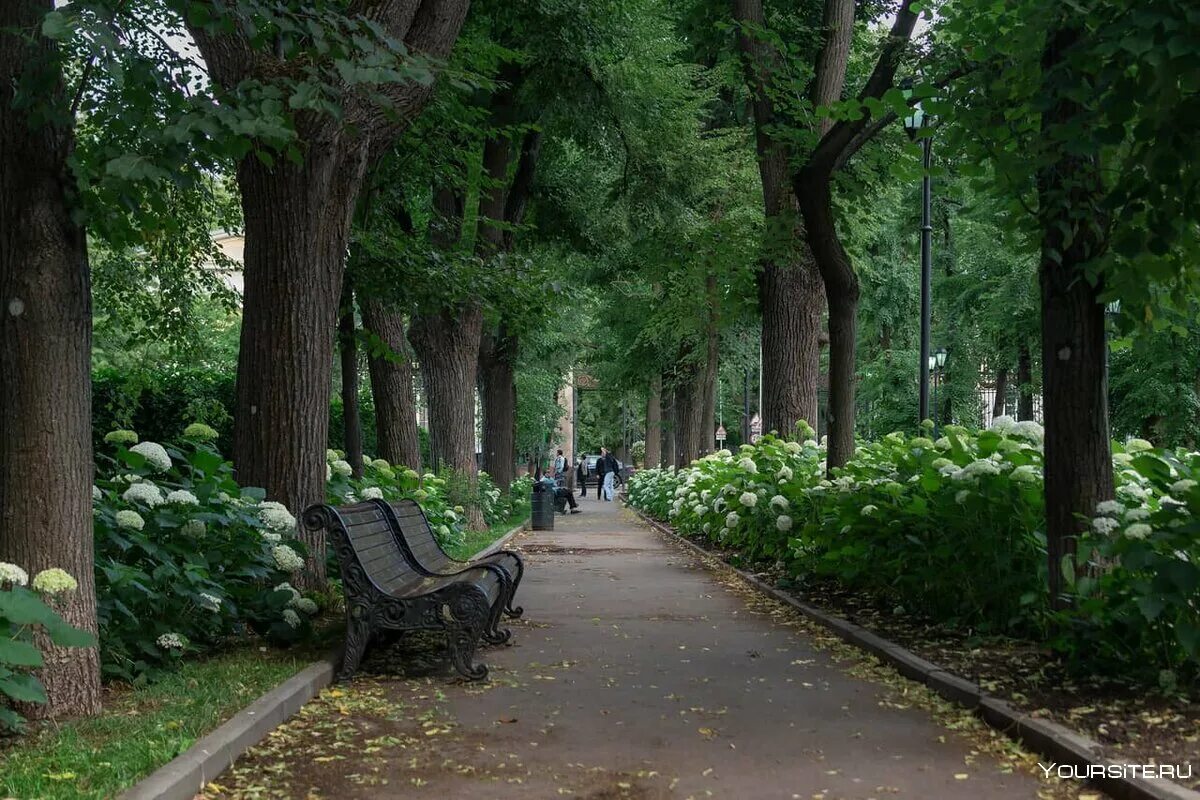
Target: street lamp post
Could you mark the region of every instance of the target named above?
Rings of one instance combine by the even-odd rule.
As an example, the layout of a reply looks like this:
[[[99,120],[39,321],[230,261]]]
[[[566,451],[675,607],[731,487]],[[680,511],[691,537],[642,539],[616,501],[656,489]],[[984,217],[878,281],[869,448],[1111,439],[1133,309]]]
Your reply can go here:
[[[925,135],[921,140],[923,156],[921,250],[921,310],[919,388],[919,422],[930,418],[929,373],[926,368],[930,358],[931,303],[931,237],[932,233],[931,216],[931,137]],[[912,112],[904,121],[906,132],[915,139],[928,122],[928,118],[918,101]]]
[[[934,354],[927,357],[926,362],[928,369],[927,376],[932,373],[933,379],[933,411],[930,418],[933,422],[935,439],[938,434],[938,419],[937,388],[942,381],[943,372],[947,356],[946,348],[939,348]]]

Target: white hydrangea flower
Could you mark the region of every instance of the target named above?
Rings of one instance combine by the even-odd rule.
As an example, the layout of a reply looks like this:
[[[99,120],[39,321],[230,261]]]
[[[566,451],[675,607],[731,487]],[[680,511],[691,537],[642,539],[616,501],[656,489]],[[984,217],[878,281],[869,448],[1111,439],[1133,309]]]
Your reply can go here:
[[[1139,507],[1128,510],[1125,515],[1125,519],[1132,521],[1139,521],[1148,519],[1151,515],[1150,510],[1144,507]]]
[[[162,445],[149,441],[143,441],[130,448],[130,452],[137,453],[146,459],[147,464],[159,472],[165,472],[171,470],[172,462],[166,450]]]
[[[1098,533],[1105,535],[1110,534],[1120,527],[1117,520],[1107,517],[1098,517],[1093,519],[1092,524],[1094,530]]]
[[[1134,457],[1128,453],[1113,453],[1112,458],[1113,464],[1118,467],[1130,465]]]
[[[1124,533],[1127,538],[1134,539],[1144,539],[1151,535],[1153,531],[1150,525],[1143,523],[1136,523],[1127,527]]]
[[[1177,494],[1186,494],[1197,485],[1197,481],[1190,479],[1183,479],[1178,481],[1177,481],[1170,486],[1170,491]]]
[[[290,627],[294,629],[301,625],[301,619],[297,613],[289,607],[282,612],[282,620]]]
[[[712,493],[710,489],[706,489],[701,492],[700,497],[701,501],[706,504],[711,501],[712,497]]]
[[[277,545],[272,548],[272,556],[279,569],[289,573],[299,571],[304,565],[304,560],[290,547],[286,545]]]
[[[127,430],[113,430],[106,434],[104,438],[105,442],[116,444],[127,444],[135,442],[139,439],[135,431]]]
[[[990,427],[993,430],[1002,434],[1006,433],[1013,429],[1016,423],[1015,419],[1011,416],[1007,415],[1002,415],[994,418]]]
[[[1152,450],[1153,446],[1150,442],[1144,439],[1136,438],[1129,440],[1125,446],[1127,453],[1137,453]]]
[[[327,462],[331,463],[339,459],[340,457],[337,451],[332,449],[327,449],[326,454],[326,458]]]
[[[283,540],[281,534],[268,531],[262,532],[262,539],[269,544],[277,544]]]
[[[42,571],[35,575],[30,584],[31,588],[44,594],[53,596],[75,591],[79,587],[76,579],[64,570],[57,568],[51,568]]]
[[[325,469],[325,479],[327,483],[332,479],[332,470],[329,464],[326,462]]]
[[[711,532],[711,525],[709,522],[705,522],[702,527],[703,533],[708,534]]]
[[[797,455],[803,450],[799,443],[793,441],[789,441],[784,444],[785,449],[791,454]],[[806,440],[805,445],[808,445],[810,440]],[[814,446],[817,443],[813,442]]]
[[[1097,515],[1106,516],[1118,516],[1125,512],[1125,506],[1115,500],[1107,500],[1097,503],[1095,511]]]
[[[1041,476],[1037,469],[1034,465],[1022,465],[1015,468],[1010,476],[1012,481],[1020,483],[1034,483],[1040,480]]]
[[[739,468],[748,473],[755,474],[759,471],[756,464],[750,457],[744,457],[739,460],[738,464]]]
[[[1149,491],[1139,485],[1130,483],[1131,484],[1123,484],[1116,489],[1117,494],[1126,496],[1136,500],[1144,500],[1151,495]]]
[[[151,483],[135,483],[127,488],[121,497],[127,502],[139,502],[151,508],[158,506],[164,502],[163,492],[157,486]]]
[[[205,535],[206,531],[206,524],[200,520],[192,519],[183,523],[180,528],[180,532],[188,537],[198,538]]]
[[[786,465],[783,465],[776,474],[776,478],[778,481],[785,482],[792,480],[794,474],[791,468]]]
[[[28,583],[28,575],[25,570],[14,564],[6,562],[0,562],[0,585],[10,583],[15,586],[26,586]]]
[[[317,613],[318,607],[314,601],[308,598],[301,597],[292,604],[295,609],[301,613],[311,616]]]
[[[166,496],[166,502],[174,504],[197,506],[199,502],[198,498],[190,491],[180,489],[172,491]]]
[[[1169,495],[1163,495],[1160,499],[1160,505],[1164,507],[1183,507],[1187,504]]]
[[[259,520],[272,532],[288,532],[294,530],[296,525],[296,519],[283,504],[275,501],[265,501],[259,504]]]
[[[868,504],[863,506],[860,510],[860,514],[863,516],[873,516],[878,510],[877,506],[872,504]]]
[[[941,450],[949,450],[951,447],[948,437],[944,436],[938,438],[934,443],[935,448]]]
[[[222,599],[209,593],[205,593],[201,592],[199,604],[200,605],[208,610],[215,612],[220,610]]]
[[[725,525],[726,527],[731,529],[736,527],[739,523],[740,519],[737,512],[731,512],[726,516]]]
[[[725,506],[725,501],[722,497],[718,497],[712,502],[713,513],[721,513]]]
[[[362,489],[360,493],[361,497],[365,500],[378,499],[383,499],[383,491],[378,487],[370,486]]]
[[[391,464],[386,460],[381,458],[377,458],[370,461],[371,465],[376,469],[391,469]]]
[[[697,516],[704,516],[707,512],[707,506],[702,504],[696,503],[692,508],[693,513]]]
[[[159,647],[166,650],[183,649],[186,645],[186,639],[177,633],[167,633],[159,636],[156,641]]]
[[[272,590],[276,592],[288,592],[291,596],[289,603],[293,603],[301,597],[300,592],[293,587],[289,582],[284,582],[277,585]]]
[[[444,517],[447,521],[452,523],[458,521],[458,515],[452,510],[447,509],[444,513]]]
[[[129,510],[121,510],[116,512],[115,517],[115,521],[118,527],[136,530],[143,530],[145,522],[141,515],[135,511]]]
[[[448,538],[451,534],[450,528],[444,524],[438,526],[437,531],[443,538],[443,539]]]
[[[339,459],[332,462],[330,466],[333,473],[342,477],[349,477],[353,474],[353,470],[351,466],[346,460]]]
[[[770,499],[769,504],[772,508],[777,508],[781,510],[786,510],[789,506],[789,502],[784,496],[777,494]]]
[[[996,475],[1000,474],[1000,468],[992,461],[988,459],[977,459],[962,469],[970,476],[974,477],[982,475]]]
[[[750,508],[754,508],[758,501],[758,497],[755,493],[747,491],[742,493],[739,498],[740,505]]]
[[[95,485],[93,485],[92,490],[92,496],[94,501],[98,501],[102,499],[102,493],[100,489]]]
[[[793,522],[792,518],[787,515],[781,515],[776,518],[775,523],[778,531],[787,532],[792,528]]]
[[[956,504],[964,504],[970,496],[970,490],[964,489],[960,490],[956,493],[955,500]]]

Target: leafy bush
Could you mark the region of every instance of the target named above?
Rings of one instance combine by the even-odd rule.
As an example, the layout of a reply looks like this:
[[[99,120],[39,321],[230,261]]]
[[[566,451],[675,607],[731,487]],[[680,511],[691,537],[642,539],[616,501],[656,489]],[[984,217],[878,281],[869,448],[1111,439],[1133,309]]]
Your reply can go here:
[[[743,445],[737,455],[722,450],[684,469],[645,470],[632,477],[628,496],[635,505],[689,534],[703,536],[753,562],[776,563],[796,582],[828,581],[949,626],[1028,636],[1053,635],[1052,643],[1080,661],[1101,659],[1132,672],[1152,666],[1155,677],[1166,683],[1195,676],[1200,665],[1200,525],[1193,516],[1200,511],[1200,454],[1157,450],[1138,440],[1114,446],[1118,501],[1101,504],[1075,559],[1066,565],[1074,609],[1054,616],[1047,603],[1041,427],[1001,416],[990,430],[975,432],[949,425],[940,439],[894,433],[858,447],[854,458],[829,481],[824,478],[824,447],[810,437],[799,444],[766,436],[757,446]]]
[[[9,701],[40,704],[47,700],[42,684],[32,671],[43,666],[43,657],[36,643],[35,635],[40,629],[51,642],[61,647],[87,647],[95,644],[93,636],[66,623],[53,607],[61,598],[77,589],[77,581],[62,569],[46,569],[34,576],[30,590],[27,572],[14,564],[0,562],[0,695]],[[0,704],[0,727],[14,731],[22,730],[24,718],[10,707]]]
[[[238,487],[231,466],[210,443],[216,432],[205,425],[188,426],[190,436],[177,447],[146,441],[135,444],[136,434],[120,430],[107,435],[111,454],[98,457],[100,478],[94,490],[96,577],[102,668],[106,677],[138,680],[186,655],[206,650],[226,637],[252,631],[278,641],[292,641],[308,634],[315,605],[290,586],[289,579],[302,563],[303,545],[294,539],[295,519],[280,503],[263,502],[263,490]]]

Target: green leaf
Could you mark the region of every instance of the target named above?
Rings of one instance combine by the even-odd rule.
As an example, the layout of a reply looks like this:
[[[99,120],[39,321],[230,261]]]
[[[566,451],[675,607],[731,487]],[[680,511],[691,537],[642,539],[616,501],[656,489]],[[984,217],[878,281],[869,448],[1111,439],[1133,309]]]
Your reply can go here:
[[[25,674],[14,674],[0,679],[0,691],[12,699],[21,702],[45,703],[47,699],[42,685],[34,676]]]
[[[57,616],[38,596],[27,590],[20,588],[7,592],[0,592],[0,615],[16,625],[43,624],[48,624],[56,620]]]
[[[0,639],[0,662],[12,665],[36,668],[43,666],[43,659],[39,649],[27,642],[10,639]]]
[[[88,631],[77,628],[63,621],[59,620],[45,626],[48,634],[53,642],[60,647],[70,647],[83,648],[96,646],[96,636]]]

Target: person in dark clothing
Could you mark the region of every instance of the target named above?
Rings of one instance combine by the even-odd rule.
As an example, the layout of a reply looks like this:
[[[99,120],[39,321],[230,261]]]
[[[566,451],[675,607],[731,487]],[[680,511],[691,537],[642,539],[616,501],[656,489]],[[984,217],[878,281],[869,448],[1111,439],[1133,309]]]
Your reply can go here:
[[[614,455],[609,451],[605,450],[603,455],[604,469],[603,496],[606,501],[611,501],[614,494],[616,481],[618,477],[619,467],[618,463]]]
[[[607,499],[604,493],[604,489],[608,467],[607,460],[608,453],[607,448],[601,447],[601,453],[596,463],[595,469],[597,477],[597,498],[602,500]]]
[[[539,479],[545,490],[554,492],[556,510],[561,513],[565,513],[567,505],[570,507],[570,513],[580,513],[577,503],[572,492],[568,489],[562,486],[558,486],[555,480],[548,475],[544,475]]]
[[[586,481],[588,473],[586,463],[586,459],[577,459],[576,472],[576,476],[577,482],[580,488],[580,497],[586,497]]]

